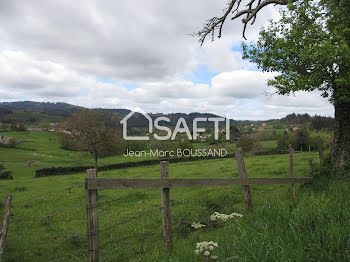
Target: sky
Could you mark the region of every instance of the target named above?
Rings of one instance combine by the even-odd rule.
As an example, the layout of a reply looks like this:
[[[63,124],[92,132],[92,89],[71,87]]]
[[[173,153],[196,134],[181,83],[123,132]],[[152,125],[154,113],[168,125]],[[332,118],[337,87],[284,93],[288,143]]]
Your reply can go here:
[[[91,108],[124,108],[154,113],[189,112],[208,112],[240,120],[262,120],[283,117],[290,113],[308,113],[312,115],[334,116],[333,106],[317,92],[297,92],[289,96],[277,95],[272,87],[267,86],[266,81],[276,74],[260,72],[254,64],[242,59],[241,47],[242,37],[242,22],[228,20],[224,26],[223,37],[212,42],[209,38],[202,47],[191,34],[199,30],[207,19],[221,15],[227,0],[181,0],[175,1],[153,0],[142,1],[100,0],[30,0],[26,1],[12,0],[0,0],[0,102],[29,100],[47,102],[64,102]],[[261,11],[255,24],[247,28],[248,43],[257,40],[259,30],[266,25],[268,19],[277,19],[279,15],[277,8],[270,6]]]

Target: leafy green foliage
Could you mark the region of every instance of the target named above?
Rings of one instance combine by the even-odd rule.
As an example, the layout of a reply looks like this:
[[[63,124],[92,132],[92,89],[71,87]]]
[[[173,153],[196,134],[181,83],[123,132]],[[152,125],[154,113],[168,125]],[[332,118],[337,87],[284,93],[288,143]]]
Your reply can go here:
[[[268,80],[268,85],[275,87],[278,94],[289,94],[299,90],[310,91],[317,90],[321,91],[323,97],[328,97],[333,104],[335,109],[334,155],[337,160],[336,165],[340,168],[350,170],[350,76],[350,24],[349,20],[350,14],[350,2],[346,0],[297,0],[290,3],[287,11],[282,11],[280,21],[270,21],[268,28],[261,31],[258,42],[249,46],[243,44],[244,57],[257,64],[259,68],[266,72],[276,72],[275,78]]]
[[[4,165],[0,163],[0,179],[13,179],[12,175],[12,171],[8,170],[7,171]]]
[[[330,97],[339,100],[349,100],[349,96],[350,76],[347,70],[350,66],[349,27],[348,18],[350,15],[350,9],[348,1],[322,1],[300,0],[294,2],[288,6],[290,10],[281,12],[282,18],[276,22],[270,21],[268,28],[261,31],[258,42],[249,46],[243,44],[244,57],[257,64],[263,71],[272,72],[279,72],[274,78],[268,81],[268,84],[276,88],[278,93],[283,94],[287,94],[300,90],[311,91],[317,89],[321,91],[324,97]]]
[[[68,135],[72,137],[67,145],[75,145],[77,149],[89,152],[94,158],[95,162],[95,166],[97,169],[98,161],[98,157],[108,156],[122,151],[121,142],[121,128],[118,119],[114,114],[106,112],[102,110],[92,110],[84,109],[74,113],[66,120],[66,126],[69,131]]]
[[[250,153],[257,150],[261,149],[261,145],[254,139],[250,137],[247,137],[237,142],[236,147],[238,148],[242,148],[243,152],[246,153]]]
[[[311,119],[311,129],[316,130],[333,130],[334,128],[334,119],[330,117],[326,117],[318,116],[317,115]]]
[[[17,146],[17,144],[18,144],[16,139],[14,138],[10,138],[8,145],[8,147],[9,147],[13,148]]]
[[[302,128],[297,130],[294,138],[295,140],[293,144],[295,149],[298,150],[303,149],[304,147],[304,151],[310,144],[310,136],[309,132],[306,128]]]
[[[259,132],[259,134],[256,139],[258,141],[271,141],[276,139],[277,135],[276,131],[274,130],[266,130]]]

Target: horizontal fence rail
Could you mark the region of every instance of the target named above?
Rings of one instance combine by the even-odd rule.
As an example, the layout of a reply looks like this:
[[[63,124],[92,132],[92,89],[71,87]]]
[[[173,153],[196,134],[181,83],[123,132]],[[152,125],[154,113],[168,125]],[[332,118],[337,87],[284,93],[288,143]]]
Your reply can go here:
[[[121,189],[125,189],[148,188],[170,188],[193,187],[223,186],[231,186],[254,185],[288,184],[295,183],[310,183],[312,180],[312,178],[248,178],[244,179],[238,178],[206,179],[160,179],[156,178],[152,179],[127,179],[93,178],[86,178],[86,189],[89,190]]]
[[[87,199],[86,205],[87,217],[88,253],[87,262],[97,262],[99,259],[99,238],[98,209],[98,190],[113,189],[133,189],[140,188],[161,189],[163,236],[164,246],[167,251],[171,251],[173,246],[172,235],[172,229],[170,190],[171,188],[198,187],[241,186],[246,207],[250,212],[252,209],[252,199],[250,189],[250,185],[262,185],[285,184],[290,184],[293,197],[296,196],[294,183],[311,183],[314,179],[309,177],[295,178],[293,172],[293,149],[290,145],[289,152],[290,152],[289,163],[289,178],[249,178],[246,171],[241,147],[236,149],[235,154],[239,174],[240,178],[218,178],[212,179],[190,178],[186,179],[178,178],[169,178],[168,161],[160,161],[160,178],[97,178],[97,169],[91,169],[87,170],[85,183]]]

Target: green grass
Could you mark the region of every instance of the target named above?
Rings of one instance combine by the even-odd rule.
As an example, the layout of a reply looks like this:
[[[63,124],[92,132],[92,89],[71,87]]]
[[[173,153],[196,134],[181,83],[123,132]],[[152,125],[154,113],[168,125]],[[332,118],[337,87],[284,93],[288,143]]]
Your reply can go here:
[[[162,227],[160,190],[151,189],[117,190],[99,191],[100,256],[102,261],[202,261],[194,253],[196,241],[214,241],[220,245],[213,253],[222,261],[350,261],[350,189],[348,180],[340,179],[328,181],[319,181],[310,186],[297,186],[297,197],[292,199],[288,185],[251,186],[254,209],[251,214],[245,210],[240,187],[179,188],[171,190],[171,209],[173,221],[174,249],[171,254],[166,254],[163,249],[161,229]],[[5,164],[15,171],[15,180],[0,180],[0,199],[4,199],[5,194],[11,192],[13,196],[10,229],[7,240],[4,261],[86,261],[86,219],[84,177],[83,173],[66,176],[55,176],[35,179],[29,171],[34,168],[16,166],[27,159],[33,151],[1,148],[1,159],[6,158]],[[169,173],[171,178],[222,178],[239,177],[235,159],[220,159],[169,164]],[[90,160],[80,157],[78,153],[73,153],[60,149],[56,142],[49,143],[47,132],[32,132],[27,135],[37,146],[36,150],[45,156],[40,156],[41,165],[83,163]],[[288,155],[270,155],[244,158],[248,177],[288,177]],[[133,178],[159,178],[159,165],[140,167],[100,172],[98,177]],[[307,162],[310,157],[317,159],[317,153],[295,153],[294,162],[295,177],[303,177],[308,175],[308,166]],[[230,220],[225,223],[212,223],[209,216],[215,211],[228,214],[234,212],[243,213],[244,217]],[[190,225],[195,221],[208,225],[201,230],[193,231]],[[119,156],[101,161],[124,161]],[[32,146],[29,141],[26,146]]]
[[[275,140],[272,140],[268,141],[262,141],[258,142],[262,145],[262,151],[270,150],[278,148],[277,147],[277,141]]]
[[[75,152],[61,149],[57,141],[57,136],[53,133],[42,131],[32,132],[27,131],[23,132],[0,132],[1,135],[17,138],[25,139],[27,142],[22,142],[15,148],[10,148],[0,147],[0,162],[13,171],[13,175],[14,179],[26,179],[34,177],[36,168],[37,169],[48,167],[67,166],[80,166],[93,165],[93,159],[89,153],[81,152]],[[140,161],[148,158],[142,157],[136,157],[112,156],[99,159],[99,164],[104,165],[129,161]],[[34,161],[35,166],[31,167],[27,166],[27,161]]]

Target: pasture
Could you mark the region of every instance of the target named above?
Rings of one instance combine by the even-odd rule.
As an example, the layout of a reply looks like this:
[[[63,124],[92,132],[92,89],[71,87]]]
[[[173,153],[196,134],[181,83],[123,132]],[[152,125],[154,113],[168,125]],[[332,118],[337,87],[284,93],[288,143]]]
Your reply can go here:
[[[297,185],[297,198],[292,198],[287,185],[251,186],[253,205],[253,212],[246,211],[240,187],[184,188],[171,190],[171,209],[173,221],[174,249],[169,255],[163,251],[161,209],[160,189],[141,189],[107,190],[99,192],[100,253],[101,261],[202,261],[202,257],[194,254],[196,242],[207,241],[214,241],[220,246],[213,251],[214,259],[221,261],[342,261],[350,260],[350,194],[348,179],[337,180],[320,180],[312,185]],[[0,199],[4,199],[5,194],[11,192],[13,197],[10,226],[5,252],[4,261],[86,261],[86,221],[84,173],[70,175],[39,178],[33,178],[35,167],[28,167],[24,165],[26,161],[33,159],[40,161],[39,167],[91,164],[91,157],[82,153],[70,152],[60,149],[56,141],[49,142],[49,134],[45,132],[32,132],[27,135],[40,143],[24,142],[23,147],[31,148],[36,145],[36,150],[0,148],[0,159],[9,169],[14,171],[14,180],[0,180]],[[239,177],[235,159],[218,159],[169,164],[169,178],[226,178]],[[288,177],[288,154],[251,157],[245,158],[248,177]],[[99,172],[99,177],[114,178],[160,178],[159,165]],[[317,153],[295,153],[294,160],[294,172],[296,177],[308,176],[308,159],[312,157],[317,160]],[[215,212],[229,214],[235,212],[245,215],[223,222],[211,221],[210,216]],[[113,163],[123,161],[123,157],[101,158],[101,163]],[[201,222],[207,226],[195,231],[190,225],[194,222]]]

